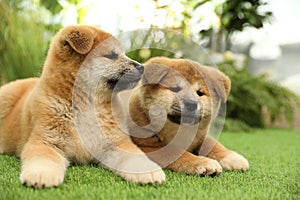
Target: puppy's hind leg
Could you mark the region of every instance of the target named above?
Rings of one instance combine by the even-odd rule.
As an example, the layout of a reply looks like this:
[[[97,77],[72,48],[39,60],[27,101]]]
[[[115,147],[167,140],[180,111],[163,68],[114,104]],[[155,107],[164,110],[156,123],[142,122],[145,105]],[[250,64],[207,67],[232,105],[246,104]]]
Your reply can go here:
[[[45,145],[42,141],[36,140],[34,141],[30,141],[25,145],[23,150],[21,154],[21,161],[22,165],[21,170],[20,180],[22,184],[36,188],[47,188],[57,186],[63,182],[65,172],[68,165],[68,161],[53,148],[51,146]]]

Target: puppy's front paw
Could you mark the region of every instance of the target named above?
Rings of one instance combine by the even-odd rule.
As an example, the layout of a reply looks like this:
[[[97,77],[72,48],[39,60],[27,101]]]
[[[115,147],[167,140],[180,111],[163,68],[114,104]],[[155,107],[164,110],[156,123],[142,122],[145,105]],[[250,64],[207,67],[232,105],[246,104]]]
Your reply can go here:
[[[165,182],[166,178],[165,174],[161,169],[156,171],[151,172],[141,173],[136,173],[120,172],[120,176],[126,180],[134,183],[149,184],[160,184],[164,182]]]
[[[22,184],[36,188],[47,188],[56,186],[60,185],[63,181],[65,172],[65,167],[62,165],[51,160],[47,159],[36,158],[36,159],[30,161],[23,165],[20,177],[20,180]]]
[[[118,174],[126,180],[136,183],[149,184],[158,184],[163,183],[166,179],[166,177],[163,171],[160,166],[157,165],[157,164],[150,160],[145,156],[138,156],[138,155],[124,161],[120,166],[116,168]]]
[[[199,163],[197,168],[196,169],[197,174],[204,175],[220,175],[222,172],[222,168],[220,164],[215,160],[208,158],[203,157],[199,157],[201,161]]]
[[[173,171],[187,173],[185,174],[200,175],[220,175],[222,171],[222,168],[220,164],[215,160],[201,156],[196,156],[191,159],[182,159],[177,160],[168,166],[167,168]]]
[[[246,158],[245,158],[241,155],[235,152],[232,152],[219,161],[219,162],[223,168],[223,169],[232,171],[235,170],[240,170],[245,171],[249,169],[249,164]]]

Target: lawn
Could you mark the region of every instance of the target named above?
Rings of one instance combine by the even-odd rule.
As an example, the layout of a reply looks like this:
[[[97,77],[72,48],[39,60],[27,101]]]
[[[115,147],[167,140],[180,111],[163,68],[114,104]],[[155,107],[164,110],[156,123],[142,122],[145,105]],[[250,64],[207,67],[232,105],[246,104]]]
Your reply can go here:
[[[266,130],[257,130],[252,133],[232,133],[226,132],[221,135],[220,140],[226,146],[236,150],[248,158],[250,165],[250,170],[247,172],[223,172],[221,176],[212,178],[187,175],[165,171],[167,175],[167,182],[161,185],[137,185],[126,182],[109,171],[91,166],[73,166],[68,169],[65,179],[64,184],[57,188],[37,190],[22,186],[19,181],[20,162],[16,157],[0,156],[0,199],[8,200],[13,199],[31,200],[36,199],[84,199],[88,200],[93,199],[200,199],[289,199],[300,199],[300,132],[277,129],[268,129]]]

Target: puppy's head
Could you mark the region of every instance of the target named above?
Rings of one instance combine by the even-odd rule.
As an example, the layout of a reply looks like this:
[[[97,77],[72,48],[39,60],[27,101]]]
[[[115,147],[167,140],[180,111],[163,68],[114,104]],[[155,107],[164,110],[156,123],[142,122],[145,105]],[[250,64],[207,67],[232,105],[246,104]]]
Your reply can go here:
[[[157,57],[149,60],[145,65],[145,72],[142,79],[143,86],[140,89],[140,102],[142,107],[149,111],[152,104],[155,104],[160,106],[166,110],[168,120],[173,123],[180,124],[195,124],[199,123],[204,125],[208,125],[211,119],[216,116],[221,102],[226,102],[230,89],[230,79],[218,70],[208,67],[202,66],[194,61],[181,59],[172,59]]]
[[[90,81],[92,80],[99,83],[101,90],[113,90],[118,83],[116,90],[121,90],[133,87],[140,79],[144,69],[142,65],[137,62],[132,60],[125,56],[125,53],[119,41],[110,34],[102,30],[95,27],[82,25],[77,25],[75,26],[67,26],[58,32],[52,41],[49,51],[46,63],[46,71],[51,71],[52,75],[57,73],[62,74],[71,74],[74,78],[82,67],[87,72],[86,79]]]

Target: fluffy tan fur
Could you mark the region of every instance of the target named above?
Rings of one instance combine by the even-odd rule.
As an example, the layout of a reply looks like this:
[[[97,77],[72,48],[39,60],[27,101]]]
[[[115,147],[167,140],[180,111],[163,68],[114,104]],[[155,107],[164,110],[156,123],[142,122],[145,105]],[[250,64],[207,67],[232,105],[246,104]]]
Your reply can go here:
[[[82,64],[87,68],[91,69],[91,74],[95,76],[98,86],[97,95],[95,99],[97,123],[101,124],[102,131],[111,143],[107,144],[103,141],[98,142],[95,147],[105,165],[125,179],[137,183],[161,183],[166,179],[162,170],[137,173],[128,172],[128,166],[132,165],[131,161],[137,160],[134,156],[118,154],[117,148],[136,153],[143,153],[140,149],[131,142],[130,138],[119,129],[113,117],[110,104],[112,91],[107,80],[120,78],[119,75],[129,71],[140,77],[141,73],[136,70],[138,63],[126,57],[119,42],[110,34],[94,27],[78,25],[66,27],[59,31],[53,39],[50,46],[41,77],[14,81],[0,88],[0,153],[19,156],[22,164],[20,179],[23,184],[37,188],[57,186],[63,182],[65,172],[69,163],[78,163],[82,164],[99,162],[86,147],[90,144],[84,144],[78,134],[74,118],[74,109],[72,105],[74,86],[78,72]],[[88,100],[84,88],[77,93],[82,100],[78,110],[83,109]],[[153,162],[143,155],[138,161],[137,166],[141,163],[156,166]],[[95,139],[92,133],[84,133],[91,138],[84,142],[93,143]],[[105,56],[113,53],[113,57]],[[84,63],[89,55],[89,61]],[[114,170],[113,166],[119,166]],[[102,48],[97,49],[100,44]]]
[[[242,156],[235,152],[226,148],[219,142],[208,135],[208,132],[211,122],[216,116],[220,107],[220,102],[226,101],[230,91],[230,79],[220,71],[209,67],[202,66],[194,61],[181,59],[170,59],[162,57],[157,57],[149,60],[145,65],[145,72],[143,76],[141,86],[134,90],[130,100],[129,111],[131,118],[134,123],[129,123],[129,131],[132,136],[132,140],[155,162],[168,169],[189,174],[200,174],[205,175],[220,174],[222,169],[229,170],[247,170],[249,167],[248,161]],[[186,101],[196,102],[198,108],[194,111],[200,113],[200,119],[197,123],[197,131],[194,138],[187,130],[182,135],[180,141],[175,144],[171,144],[173,139],[177,136],[180,125],[168,119],[167,118],[161,129],[155,128],[155,121],[151,115],[151,105],[158,105],[167,112],[165,114],[172,115],[178,109],[183,109],[185,105],[181,100]],[[182,80],[178,80],[176,73],[178,73],[189,83],[181,84]],[[176,161],[167,163],[168,158],[173,156]],[[180,143],[187,143],[186,149],[181,149]],[[165,121],[162,117],[157,121]],[[163,150],[161,149],[171,145],[172,146]],[[174,87],[181,88],[174,91]],[[180,155],[177,159],[175,154]],[[148,137],[152,134],[156,136]],[[187,89],[184,85],[188,85]]]

